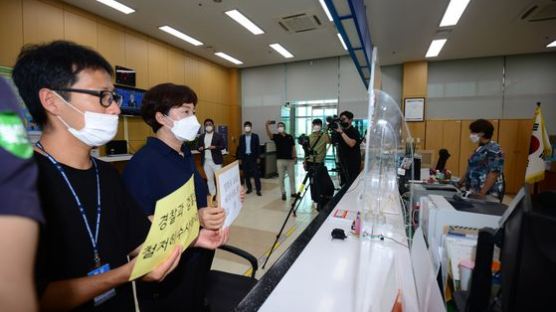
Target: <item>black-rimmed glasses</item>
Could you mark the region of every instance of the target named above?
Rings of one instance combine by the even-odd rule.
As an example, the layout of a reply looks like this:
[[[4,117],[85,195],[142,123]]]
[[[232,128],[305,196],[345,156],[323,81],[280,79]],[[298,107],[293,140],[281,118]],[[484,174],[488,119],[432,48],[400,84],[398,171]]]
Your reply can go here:
[[[64,88],[60,88],[53,91],[68,92],[73,92],[87,94],[99,97],[99,101],[101,106],[107,108],[114,103],[121,107],[122,100],[122,96],[118,94],[113,91],[103,90],[92,90],[82,89]]]

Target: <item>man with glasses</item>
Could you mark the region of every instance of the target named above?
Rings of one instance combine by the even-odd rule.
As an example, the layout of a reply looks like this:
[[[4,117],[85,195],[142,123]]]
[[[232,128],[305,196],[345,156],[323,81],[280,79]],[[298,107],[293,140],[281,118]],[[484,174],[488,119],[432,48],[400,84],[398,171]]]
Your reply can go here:
[[[151,225],[147,218],[125,189],[117,172],[111,165],[90,156],[92,147],[103,145],[114,137],[118,128],[119,98],[114,92],[112,81],[113,69],[105,59],[93,50],[65,41],[56,41],[48,44],[27,46],[20,52],[13,73],[14,81],[35,122],[43,127],[43,132],[35,149],[35,156],[39,171],[38,187],[46,223],[41,226],[36,268],[36,279],[41,310],[108,311],[134,311],[134,304],[131,285],[128,281],[137,255]],[[174,269],[180,259],[180,249],[176,248],[168,259],[153,271],[142,278],[146,281],[161,281]],[[209,246],[213,242],[200,236],[195,244]]]

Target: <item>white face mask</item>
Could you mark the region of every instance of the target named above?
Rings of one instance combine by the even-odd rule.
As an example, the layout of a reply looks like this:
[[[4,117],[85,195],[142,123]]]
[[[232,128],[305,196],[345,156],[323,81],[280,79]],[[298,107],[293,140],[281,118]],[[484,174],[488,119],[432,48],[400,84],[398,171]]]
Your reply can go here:
[[[55,93],[65,104],[84,115],[84,126],[82,129],[78,130],[69,126],[59,115],[58,118],[67,128],[70,133],[82,142],[91,147],[101,146],[112,140],[116,135],[118,127],[118,115],[91,112],[87,111],[83,112],[68,102],[62,97],[59,94]]]
[[[278,133],[283,133],[285,131],[284,127],[278,127],[277,129]]]
[[[321,126],[317,125],[314,125],[312,129],[314,133],[315,132],[319,132],[321,130]]]
[[[469,137],[470,137],[471,142],[476,143],[478,143],[480,140],[481,135],[480,137],[480,135],[475,133],[471,133]]]
[[[249,126],[245,126],[247,127],[244,127],[245,132],[247,133],[251,132],[251,127]]]
[[[193,141],[195,138],[201,126],[197,119],[195,115],[192,115],[176,121],[167,116],[170,119],[174,122],[173,126],[170,128],[172,132],[177,139],[181,141]]]
[[[205,129],[205,131],[209,133],[213,131],[213,126],[206,126]]]

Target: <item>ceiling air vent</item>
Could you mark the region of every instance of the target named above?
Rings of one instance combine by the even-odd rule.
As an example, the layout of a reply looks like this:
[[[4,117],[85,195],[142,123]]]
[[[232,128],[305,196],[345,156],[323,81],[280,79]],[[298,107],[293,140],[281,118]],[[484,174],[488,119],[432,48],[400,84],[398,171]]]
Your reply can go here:
[[[525,10],[521,16],[521,19],[528,22],[539,22],[543,21],[556,20],[556,4],[555,0],[550,2],[546,2],[535,4]]]
[[[280,18],[278,22],[282,28],[288,32],[293,33],[299,33],[314,30],[322,27],[322,24],[318,17],[313,14],[302,13]]]

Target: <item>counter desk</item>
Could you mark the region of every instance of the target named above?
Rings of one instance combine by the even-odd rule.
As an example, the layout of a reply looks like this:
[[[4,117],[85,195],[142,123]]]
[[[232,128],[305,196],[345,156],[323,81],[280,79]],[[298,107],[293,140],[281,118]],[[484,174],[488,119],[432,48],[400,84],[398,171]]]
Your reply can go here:
[[[357,199],[363,187],[361,175],[348,190],[342,190],[329,205],[325,208],[264,276],[255,287],[237,307],[235,311],[356,311],[356,291],[364,292],[366,302],[376,307],[384,300],[388,273],[392,275],[391,279],[396,292],[400,290],[404,311],[419,311],[409,249],[403,224],[402,209],[398,197],[386,210],[386,223],[392,231],[387,234],[391,239],[366,241],[372,248],[362,248],[360,238],[350,234],[352,221],[357,214]],[[331,231],[336,228],[342,229],[349,235],[345,240],[331,239]],[[366,291],[357,282],[363,276],[367,276]],[[368,251],[366,257],[360,253],[363,249]],[[336,217],[345,214],[345,218]],[[366,260],[360,261],[360,257]]]

